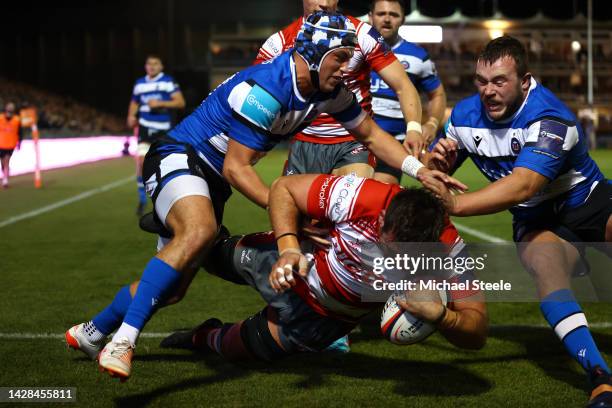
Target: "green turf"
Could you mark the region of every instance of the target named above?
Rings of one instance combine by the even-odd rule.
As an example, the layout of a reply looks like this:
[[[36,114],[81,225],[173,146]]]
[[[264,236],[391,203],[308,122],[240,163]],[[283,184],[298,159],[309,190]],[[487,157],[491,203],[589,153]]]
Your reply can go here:
[[[232,365],[215,356],[201,356],[158,349],[158,339],[142,338],[138,345],[133,378],[123,385],[97,372],[95,364],[74,352],[68,352],[60,339],[0,339],[0,386],[77,386],[79,406],[139,405],[170,406],[349,406],[512,406],[582,406],[586,401],[584,377],[548,328],[506,327],[502,325],[543,324],[536,303],[497,304],[489,305],[492,328],[487,346],[479,353],[456,350],[436,334],[421,345],[399,347],[380,339],[375,315],[352,335],[353,347],[348,356],[304,355],[274,364]],[[139,231],[134,213],[136,202],[135,183],[131,182],[47,213],[0,228],[0,274],[2,283],[0,333],[62,333],[73,324],[90,318],[110,301],[121,285],[138,278],[147,260],[155,253],[155,237]],[[12,189],[0,191],[0,223],[9,218],[133,175],[133,160],[124,158],[43,173],[44,189],[34,190],[30,175],[12,178]],[[181,304],[161,310],[147,326],[147,332],[164,332],[193,325],[212,315],[229,321],[245,318],[264,304],[251,289],[228,284],[201,272]],[[235,193],[226,207],[225,224],[235,233],[265,230],[269,225],[264,212]],[[463,224],[509,240],[511,232],[508,214],[456,220]],[[270,182],[279,172],[285,152],[273,152],[256,167]],[[612,321],[611,304],[592,304],[585,306],[590,322]],[[608,361],[612,361],[612,328],[592,330]],[[484,178],[469,164],[456,174],[474,190],[484,185]],[[597,151],[593,155],[608,176],[612,174],[612,151]],[[478,241],[465,233],[467,241]]]

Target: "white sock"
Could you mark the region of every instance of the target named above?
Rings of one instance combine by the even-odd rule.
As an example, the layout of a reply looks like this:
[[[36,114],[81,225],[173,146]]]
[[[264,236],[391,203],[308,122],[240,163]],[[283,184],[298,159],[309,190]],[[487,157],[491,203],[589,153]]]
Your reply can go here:
[[[134,346],[138,338],[140,332],[141,331],[137,329],[124,322],[117,331],[114,335],[112,339],[113,342],[118,342],[122,337],[127,337],[133,347]]]
[[[94,343],[100,342],[102,340],[106,338],[106,335],[105,335],[100,331],[95,326],[92,321],[90,321],[84,324],[84,332],[86,337],[89,342]]]

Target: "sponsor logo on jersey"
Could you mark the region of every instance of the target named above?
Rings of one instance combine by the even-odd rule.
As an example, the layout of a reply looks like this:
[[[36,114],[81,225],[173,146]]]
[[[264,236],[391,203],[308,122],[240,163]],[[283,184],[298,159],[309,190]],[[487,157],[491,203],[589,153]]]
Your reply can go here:
[[[410,68],[410,64],[407,60],[403,60],[402,62],[401,60],[401,64],[406,71]]]
[[[264,128],[269,129],[275,117],[281,106],[277,100],[265,90],[257,85],[254,85],[248,93],[240,110],[240,113],[248,119],[258,125]]]
[[[382,90],[389,89],[389,86],[381,79],[377,78],[373,78],[371,81],[371,87],[370,89],[372,93],[376,93],[377,91]]]
[[[520,152],[521,148],[521,146],[517,138],[516,137],[512,137],[510,145],[511,149],[514,154],[518,154]]]
[[[481,143],[482,139],[482,135],[476,134],[473,137],[473,138],[476,148],[478,148],[480,143]]]
[[[566,125],[552,120],[543,120],[540,124],[539,136],[536,145],[538,150],[547,152],[551,157],[558,157],[562,152],[564,143],[568,128]]]
[[[328,187],[331,180],[331,177],[327,177],[321,186],[318,197],[319,197],[319,206],[320,210],[325,208],[325,204],[326,192]]]
[[[343,188],[339,191],[335,201],[333,205],[333,210],[336,214],[340,213],[346,204],[348,198],[350,194],[350,190],[354,190],[355,180],[356,182],[355,176],[351,175],[344,177],[343,184]]]
[[[383,36],[373,27],[368,31],[368,35],[374,39],[378,44],[377,46],[381,47],[381,49],[386,56],[388,54],[387,53],[391,51],[390,47],[387,45],[385,41]]]

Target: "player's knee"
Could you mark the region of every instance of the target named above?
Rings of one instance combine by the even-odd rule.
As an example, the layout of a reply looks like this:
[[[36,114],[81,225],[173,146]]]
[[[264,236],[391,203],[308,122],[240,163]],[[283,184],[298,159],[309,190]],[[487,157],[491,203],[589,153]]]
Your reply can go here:
[[[216,226],[205,223],[197,223],[190,226],[179,232],[175,233],[175,239],[179,241],[182,245],[180,245],[195,256],[200,253],[208,245],[213,242],[216,235]]]
[[[253,357],[259,360],[268,361],[272,361],[284,358],[290,353],[286,351],[277,343],[269,329],[267,315],[267,308],[264,308],[263,310],[252,316],[243,322],[241,328],[241,337],[246,348]]]

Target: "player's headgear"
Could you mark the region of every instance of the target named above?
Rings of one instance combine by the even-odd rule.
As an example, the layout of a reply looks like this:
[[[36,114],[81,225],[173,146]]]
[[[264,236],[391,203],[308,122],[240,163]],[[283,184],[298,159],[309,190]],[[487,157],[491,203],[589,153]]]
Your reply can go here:
[[[355,27],[349,19],[343,15],[335,12],[317,11],[307,17],[296,39],[294,48],[305,61],[308,65],[314,87],[319,87],[319,72],[321,63],[326,56],[332,51],[339,48],[355,48],[357,44],[357,40]]]

